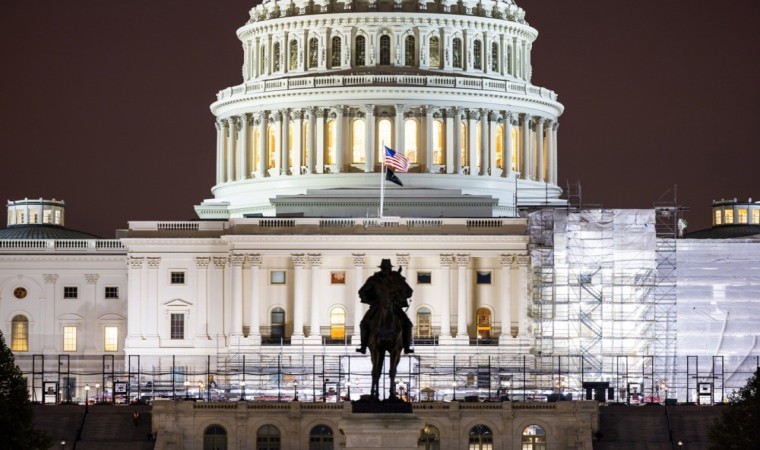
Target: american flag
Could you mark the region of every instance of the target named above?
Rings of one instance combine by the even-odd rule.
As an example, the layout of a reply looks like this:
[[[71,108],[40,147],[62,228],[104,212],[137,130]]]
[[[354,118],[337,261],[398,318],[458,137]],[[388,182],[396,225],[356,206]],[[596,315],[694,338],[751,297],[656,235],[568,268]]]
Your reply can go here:
[[[409,167],[409,162],[403,155],[396,151],[385,146],[384,148],[385,152],[385,166],[393,169],[399,172],[403,173],[408,171]]]

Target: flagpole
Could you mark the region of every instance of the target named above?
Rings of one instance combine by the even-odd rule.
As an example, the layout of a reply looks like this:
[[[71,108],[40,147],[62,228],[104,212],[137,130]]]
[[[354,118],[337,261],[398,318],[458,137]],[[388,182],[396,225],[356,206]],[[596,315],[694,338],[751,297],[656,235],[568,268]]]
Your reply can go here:
[[[378,215],[381,220],[383,218],[384,200],[385,170],[386,172],[385,159],[385,146],[383,140],[382,145],[381,172],[380,170],[381,178],[380,201],[380,203]]]

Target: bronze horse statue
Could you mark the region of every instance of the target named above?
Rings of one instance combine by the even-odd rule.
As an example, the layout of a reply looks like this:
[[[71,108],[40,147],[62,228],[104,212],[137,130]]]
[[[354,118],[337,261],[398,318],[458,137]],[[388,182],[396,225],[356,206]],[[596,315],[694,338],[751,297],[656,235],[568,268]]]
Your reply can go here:
[[[401,274],[401,270],[392,271],[392,266],[389,259],[383,259],[380,266],[381,271],[375,273],[368,279],[359,291],[361,302],[369,304],[370,308],[365,315],[361,322],[361,346],[357,351],[363,354],[369,347],[372,364],[372,383],[369,397],[379,400],[379,380],[382,373],[386,352],[389,356],[389,366],[388,370],[390,385],[390,394],[389,399],[396,399],[396,391],[395,380],[397,368],[402,350],[406,353],[413,353],[410,347],[412,324],[404,310],[408,305],[408,300],[412,294],[412,289]]]

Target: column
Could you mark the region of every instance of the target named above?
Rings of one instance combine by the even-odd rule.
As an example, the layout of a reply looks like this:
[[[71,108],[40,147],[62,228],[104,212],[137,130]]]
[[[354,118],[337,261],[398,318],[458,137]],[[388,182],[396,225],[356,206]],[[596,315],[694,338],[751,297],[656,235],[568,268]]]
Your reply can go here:
[[[477,150],[478,152],[477,140],[481,138],[476,134],[477,127],[477,123],[480,119],[481,115],[479,111],[472,109],[468,110],[467,141],[467,153],[468,159],[467,163],[469,166],[469,175],[473,176],[478,174],[477,163]],[[481,135],[486,131],[481,128]]]
[[[481,131],[480,136],[481,142],[480,149],[481,149],[479,175],[486,176],[490,174],[491,149],[495,148],[495,128],[492,121],[491,112],[486,109],[481,109]]]
[[[228,126],[229,130],[227,150],[226,155],[227,159],[226,164],[227,168],[226,173],[226,178],[227,182],[234,181],[235,171],[234,172],[236,151],[237,129],[237,118],[231,116],[228,120]]]
[[[395,131],[394,150],[401,152],[403,154],[405,153],[404,144],[404,105],[398,103],[395,107],[396,116],[395,117]]]
[[[129,287],[128,291],[127,318],[127,340],[126,347],[132,347],[131,341],[137,341],[142,339],[140,328],[142,313],[141,276],[145,258],[143,257],[136,257],[130,256],[128,260],[128,279]]]
[[[315,171],[316,152],[315,141],[315,127],[316,115],[315,108],[310,108],[306,110],[307,118],[306,146],[308,155],[308,161],[303,162],[307,166],[307,173],[314,173]]]
[[[280,146],[279,144],[280,151],[279,155],[281,160],[279,173],[283,176],[289,175],[290,161],[289,162],[290,150],[290,145],[289,138],[290,134],[289,131],[291,122],[289,113],[287,109],[282,110],[280,115],[281,121],[279,132]]]
[[[519,285],[518,330],[519,336],[526,336],[527,332],[528,316],[528,285],[529,281],[528,274],[528,269],[530,262],[530,257],[526,255],[522,255],[515,258],[515,263],[517,267],[519,281]]]
[[[245,262],[245,255],[241,254],[232,254],[230,257],[231,271],[231,287],[232,303],[231,318],[232,320],[230,334],[234,339],[238,339],[242,336],[243,326],[242,322],[243,316],[243,276],[242,269]]]
[[[558,129],[559,125],[555,120],[552,124],[550,135],[550,177],[549,182],[556,185],[557,183],[557,170],[558,162],[557,141]]]
[[[542,117],[538,117],[536,121],[537,143],[538,172],[535,179],[539,181],[543,181],[546,179],[545,174],[545,166],[544,143],[544,123],[545,119]]]
[[[447,174],[454,173],[455,161],[455,153],[454,149],[459,145],[455,145],[455,130],[454,111],[453,107],[448,109],[443,109],[445,116],[445,130],[446,134],[445,139],[445,156],[446,172]]]
[[[225,272],[228,259],[227,257],[213,257],[214,269],[212,275],[212,285],[209,290],[215,294],[215,298],[212,299],[213,305],[210,309],[209,320],[209,329],[212,339],[217,339],[219,344],[224,344],[224,338],[228,333],[228,329],[231,322],[231,305],[229,304],[230,296],[226,293],[230,292],[226,282]]]
[[[97,344],[99,340],[99,331],[97,323],[92,321],[93,317],[89,317],[89,314],[86,315],[85,330],[83,338],[85,344],[84,353],[93,353],[97,352]],[[85,274],[85,279],[88,286],[88,294],[85,296],[92,300],[92,304],[97,304],[97,282],[100,276],[97,274]]]
[[[293,330],[292,337],[298,339],[302,340],[304,335],[303,331],[304,325],[304,315],[305,303],[304,298],[305,292],[305,286],[303,269],[306,262],[306,256],[303,254],[291,254],[291,260],[294,267],[294,281],[293,294],[294,298],[293,313]]]
[[[259,303],[261,280],[260,276],[261,272],[262,256],[259,254],[248,254],[247,259],[250,266],[249,305],[249,333],[248,337],[251,344],[260,344],[261,335],[260,334],[260,301]]]
[[[366,104],[365,109],[366,122],[365,125],[365,172],[373,172],[374,169],[376,153],[375,148],[375,119],[374,114],[375,106],[372,104]]]
[[[500,273],[499,279],[500,283],[499,290],[500,294],[498,297],[501,301],[498,306],[500,312],[501,332],[499,344],[507,344],[511,336],[511,301],[512,297],[511,292],[511,267],[514,259],[513,255],[505,254],[499,255]]]
[[[422,148],[426,148],[425,157],[425,172],[433,172],[434,160],[433,158],[434,154],[433,122],[434,122],[433,116],[434,108],[431,104],[424,107],[425,117],[425,139],[424,146],[419,146]]]
[[[457,316],[457,333],[456,338],[469,341],[469,336],[467,330],[467,306],[468,300],[467,295],[468,291],[467,274],[470,258],[470,254],[456,254],[456,260],[458,271]]]
[[[440,321],[440,338],[451,338],[451,288],[450,277],[451,267],[454,262],[453,254],[441,254],[440,257],[441,271],[440,296],[441,300]]]
[[[512,122],[513,118],[512,113],[507,111],[504,116],[504,136],[503,155],[502,159],[503,163],[503,168],[502,177],[508,177],[512,175],[513,144],[512,139]]]
[[[325,135],[325,111],[319,107],[316,111],[316,119],[315,140],[316,146],[315,157],[316,165],[314,169],[314,173],[324,173]]]
[[[195,315],[196,315],[195,337],[196,341],[209,340],[208,327],[209,302],[208,301],[208,269],[211,259],[210,257],[196,257],[197,279],[197,302]]]
[[[268,153],[267,146],[267,124],[268,120],[265,112],[262,112],[257,115],[257,124],[259,128],[259,135],[258,152],[257,157],[258,165],[256,169],[256,173],[258,177],[262,177],[266,175],[268,162],[267,153]]]
[[[353,289],[352,287],[354,310],[354,324],[353,333],[351,341],[352,345],[360,345],[360,323],[364,314],[364,309],[358,295],[358,290],[362,287],[365,280],[364,279],[363,269],[365,264],[365,254],[352,254],[354,270]]]
[[[217,147],[216,170],[216,184],[220,184],[225,181],[224,176],[225,163],[224,158],[224,139],[225,129],[223,125],[223,121],[215,120],[215,125],[217,132],[217,141],[216,143]]]
[[[303,121],[304,111],[299,109],[293,112],[294,120],[293,142],[290,143],[293,150],[293,157],[291,175],[296,176],[301,175],[301,166],[306,164],[302,160],[302,156],[304,145],[302,141],[303,129]]]
[[[310,313],[310,331],[309,338],[318,342],[321,342],[321,327],[319,317],[321,311],[320,306],[321,272],[321,266],[323,259],[322,254],[309,254],[308,257],[309,265],[311,269],[311,287],[310,291],[311,297],[310,305],[311,309]]]
[[[158,295],[158,269],[161,261],[161,257],[146,257],[148,269],[147,296],[146,302],[148,307],[142,311],[145,327],[143,331],[143,335],[146,340],[157,340],[159,337],[157,322],[157,317],[159,316]]]
[[[237,173],[236,180],[242,180],[247,178],[249,171],[248,166],[249,142],[248,138],[249,118],[248,114],[242,114],[240,120],[241,118],[240,144],[237,151]]]
[[[530,149],[530,116],[527,114],[523,114],[522,117],[523,122],[522,125],[522,142],[523,140],[522,149],[522,179],[532,179],[532,171],[530,170],[532,162],[532,157]]]
[[[463,108],[459,107],[454,107],[454,120],[453,129],[454,135],[453,140],[454,156],[454,173],[458,174],[462,174],[462,153],[464,150],[462,147],[462,129],[461,125],[462,121]]]
[[[44,293],[44,298],[40,299],[43,313],[40,322],[40,329],[45,330],[52,330],[54,326],[55,320],[56,288],[55,284],[59,277],[57,274],[43,274],[43,279],[45,284]],[[52,354],[56,352],[55,348],[57,340],[54,333],[41,333],[43,354]],[[130,302],[128,302],[128,310],[132,307]],[[127,339],[130,339],[128,334]]]
[[[343,171],[344,152],[344,114],[344,107],[341,105],[335,108],[336,118],[336,134],[335,139],[336,143],[335,154],[335,164],[336,168],[335,172],[338,173]]]

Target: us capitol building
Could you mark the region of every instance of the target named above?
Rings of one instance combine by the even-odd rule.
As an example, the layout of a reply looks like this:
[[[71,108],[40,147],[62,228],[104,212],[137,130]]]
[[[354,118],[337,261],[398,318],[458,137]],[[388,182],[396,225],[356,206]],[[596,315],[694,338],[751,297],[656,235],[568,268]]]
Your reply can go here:
[[[403,357],[399,367],[400,390],[424,425],[413,432],[420,448],[589,448],[599,420],[595,402],[555,400],[599,399],[626,402],[721,401],[732,386],[739,388],[757,350],[756,316],[743,295],[733,278],[704,272],[717,264],[728,273],[760,259],[754,236],[760,224],[753,202],[720,201],[714,209],[716,230],[744,228],[744,233],[703,235],[698,239],[678,239],[678,207],[671,205],[641,210],[581,210],[564,199],[557,183],[558,119],[564,110],[553,90],[531,85],[531,52],[537,34],[514,1],[265,1],[250,10],[250,19],[237,32],[243,48],[242,83],[221,90],[211,108],[216,120],[216,182],[211,197],[195,206],[199,221],[133,221],[112,240],[65,228],[65,202],[44,199],[8,201],[8,227],[0,232],[0,328],[26,376],[33,399],[40,402],[81,401],[97,386],[96,398],[114,400],[192,397],[206,402],[153,402],[157,448],[248,448],[263,441],[273,448],[305,448],[309,441],[369,449],[372,444],[352,432],[345,401],[369,393],[369,357],[355,352],[365,308],[356,292],[384,258],[390,259],[415,290],[407,313],[414,324],[414,354]],[[385,145],[406,156],[411,168],[398,175],[404,186],[385,183],[382,164]],[[686,356],[707,361],[695,369]],[[682,254],[689,263],[677,273]],[[696,323],[716,323],[705,330]]]

